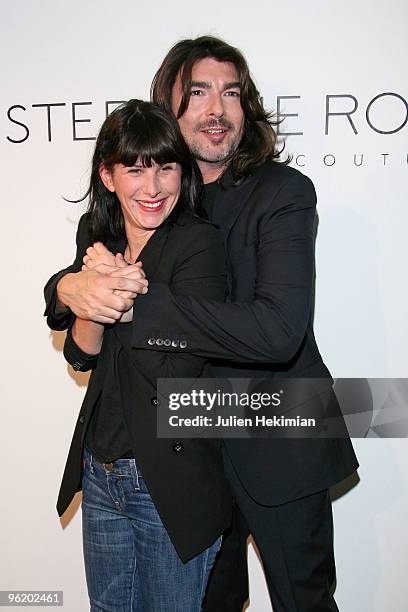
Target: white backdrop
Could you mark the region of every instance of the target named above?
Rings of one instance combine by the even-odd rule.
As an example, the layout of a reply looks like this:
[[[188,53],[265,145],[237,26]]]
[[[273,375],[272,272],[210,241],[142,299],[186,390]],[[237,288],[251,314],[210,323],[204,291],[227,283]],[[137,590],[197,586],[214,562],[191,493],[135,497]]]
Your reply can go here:
[[[151,77],[175,40],[205,33],[217,34],[244,51],[267,106],[280,109],[289,116],[280,129],[293,133],[286,144],[297,165],[314,180],[318,193],[319,218],[315,323],[316,335],[324,358],[335,377],[407,377],[406,268],[408,125],[404,125],[408,96],[406,73],[408,8],[405,0],[328,2],[293,0],[289,3],[255,0],[241,5],[230,0],[198,4],[183,0],[177,3],[88,0],[7,1],[1,4],[1,47],[0,136],[2,185],[2,237],[1,396],[2,420],[0,445],[2,476],[0,589],[63,589],[67,612],[88,609],[80,543],[80,513],[63,529],[54,509],[59,481],[87,378],[69,371],[61,354],[63,334],[50,334],[43,318],[42,286],[50,274],[73,259],[75,226],[84,207],[65,203],[60,196],[79,197],[86,185],[93,141],[84,138],[94,137],[105,115],[105,102],[148,96]],[[338,585],[336,596],[342,612],[401,612],[407,609],[407,440],[355,440],[360,463],[360,481],[334,503]],[[260,566],[252,547],[250,553],[251,612],[265,612],[270,609]],[[326,130],[326,102],[331,113],[354,113],[329,116]]]

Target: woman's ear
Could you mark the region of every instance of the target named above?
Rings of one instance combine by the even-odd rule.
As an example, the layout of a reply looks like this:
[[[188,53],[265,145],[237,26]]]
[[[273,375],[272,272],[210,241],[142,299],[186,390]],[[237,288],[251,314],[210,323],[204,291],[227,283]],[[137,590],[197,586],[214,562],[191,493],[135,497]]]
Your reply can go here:
[[[115,188],[113,183],[112,172],[103,164],[102,163],[99,167],[99,175],[105,187],[111,192],[115,192]]]

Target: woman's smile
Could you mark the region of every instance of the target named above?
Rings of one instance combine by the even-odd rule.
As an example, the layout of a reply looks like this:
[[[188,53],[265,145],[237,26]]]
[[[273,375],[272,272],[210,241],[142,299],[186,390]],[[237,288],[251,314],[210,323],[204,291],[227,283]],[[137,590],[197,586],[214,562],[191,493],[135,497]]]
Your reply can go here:
[[[150,212],[156,213],[161,211],[161,210],[165,204],[167,198],[161,198],[163,199],[153,200],[152,201],[146,200],[137,200],[137,203],[144,209]]]
[[[133,166],[127,166],[121,163],[114,164],[112,170],[102,165],[100,169],[100,177],[106,187],[117,195],[123,213],[127,234],[153,231],[163,223],[176,205],[180,195],[182,174],[180,165],[175,162],[159,164],[153,161],[151,166],[144,166],[138,159]],[[128,239],[132,237],[128,235]]]

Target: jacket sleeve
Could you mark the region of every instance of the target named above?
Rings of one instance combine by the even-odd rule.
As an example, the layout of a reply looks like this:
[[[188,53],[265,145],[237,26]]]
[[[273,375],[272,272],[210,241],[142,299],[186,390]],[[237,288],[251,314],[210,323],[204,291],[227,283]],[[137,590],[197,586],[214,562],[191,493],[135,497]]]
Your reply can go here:
[[[185,229],[184,240],[184,246],[176,260],[171,285],[165,285],[173,299],[181,299],[183,296],[193,300],[198,299],[211,300],[215,305],[221,302],[226,298],[227,290],[226,270],[224,249],[220,234],[212,225],[201,223]],[[182,335],[176,342],[167,325],[165,312],[160,308],[161,312],[154,341],[156,351],[131,349],[131,359],[136,367],[155,383],[157,377],[167,378],[180,377],[186,378],[200,376],[206,362],[205,358],[182,352],[166,352],[167,346],[172,343],[184,346]],[[136,337],[146,329],[144,320],[138,316],[134,316],[132,324],[132,338]],[[152,335],[149,335],[150,343],[143,344],[142,349],[151,348]],[[134,308],[139,300],[144,300],[145,295],[138,295],[134,303]]]
[[[314,230],[316,195],[312,182],[306,177],[299,173],[289,179],[271,201],[268,213],[259,220],[258,244],[256,258],[256,282],[253,301],[244,302],[217,303],[213,300],[189,295],[177,295],[172,287],[162,284],[151,284],[147,295],[137,299],[134,306],[134,320],[133,347],[158,349],[157,338],[172,339],[171,346],[160,346],[161,350],[187,352],[197,355],[246,362],[266,362],[285,363],[295,355],[305,336],[311,309],[314,265]],[[232,272],[239,277],[239,262]],[[264,189],[262,196],[268,198],[268,190]]]
[[[84,352],[75,342],[72,336],[72,326],[70,328],[65,339],[63,353],[66,360],[73,368],[76,371],[80,371],[84,372],[95,369],[98,359],[99,354],[91,355]]]
[[[81,271],[84,256],[89,245],[89,239],[87,227],[87,221],[88,215],[84,214],[80,219],[78,226],[76,237],[76,255],[73,264],[62,270],[56,273],[49,279],[44,288],[44,294],[46,305],[44,314],[47,318],[47,323],[50,328],[57,331],[61,331],[71,327],[75,319],[75,315],[67,308],[57,303],[57,293],[56,288],[59,281],[62,277],[68,273]]]

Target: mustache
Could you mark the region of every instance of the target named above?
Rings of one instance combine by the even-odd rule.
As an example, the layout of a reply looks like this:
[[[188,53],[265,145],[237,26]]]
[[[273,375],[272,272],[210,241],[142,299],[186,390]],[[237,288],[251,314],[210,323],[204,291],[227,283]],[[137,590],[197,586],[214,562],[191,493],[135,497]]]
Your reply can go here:
[[[205,122],[198,122],[193,130],[197,132],[206,129],[219,129],[223,128],[228,129],[234,129],[234,125],[226,119],[220,118],[222,119],[211,119]]]

